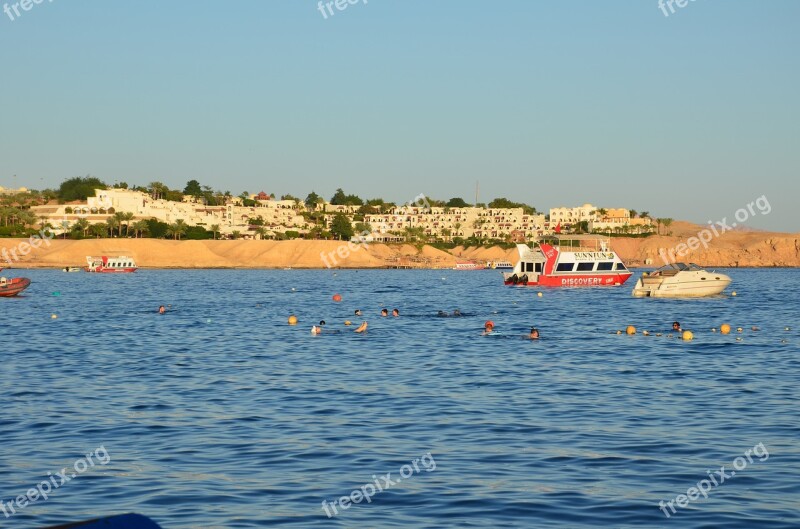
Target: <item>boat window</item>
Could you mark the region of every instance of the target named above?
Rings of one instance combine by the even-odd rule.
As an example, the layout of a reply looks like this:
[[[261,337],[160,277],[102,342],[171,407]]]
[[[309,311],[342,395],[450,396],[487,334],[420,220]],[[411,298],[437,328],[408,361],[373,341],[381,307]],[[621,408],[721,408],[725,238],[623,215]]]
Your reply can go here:
[[[594,262],[580,262],[582,263],[578,263],[577,270],[578,271],[592,271],[594,267]]]
[[[627,270],[624,264],[622,263],[617,263],[616,266],[616,270]]]
[[[612,262],[599,262],[598,265],[597,270],[600,271],[609,271],[613,270],[613,267],[614,263]]]
[[[560,272],[569,272],[573,271],[574,263],[559,263],[557,267],[557,271]]]
[[[539,262],[535,263],[535,272],[538,273],[542,273],[542,263],[537,263]]]
[[[525,270],[527,272],[533,272],[533,263],[526,263]]]

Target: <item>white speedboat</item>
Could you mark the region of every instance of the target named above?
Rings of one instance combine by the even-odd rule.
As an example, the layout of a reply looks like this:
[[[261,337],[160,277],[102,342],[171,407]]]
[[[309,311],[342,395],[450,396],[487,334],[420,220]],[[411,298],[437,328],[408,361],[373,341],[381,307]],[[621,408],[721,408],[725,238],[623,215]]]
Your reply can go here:
[[[714,271],[710,272],[695,264],[673,263],[660,268],[650,273],[645,272],[637,282],[632,292],[633,297],[704,297],[720,294],[732,281],[729,276]]]

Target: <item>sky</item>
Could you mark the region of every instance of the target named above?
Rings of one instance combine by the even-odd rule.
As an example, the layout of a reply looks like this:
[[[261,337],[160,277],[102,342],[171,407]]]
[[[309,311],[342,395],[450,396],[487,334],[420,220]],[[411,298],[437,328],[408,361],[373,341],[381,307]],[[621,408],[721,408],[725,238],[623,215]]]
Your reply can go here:
[[[156,180],[181,189],[190,178],[217,189],[306,196],[312,190],[329,199],[340,186],[346,193],[403,203],[423,194],[439,199],[461,197],[473,203],[478,181],[481,203],[501,196],[542,209],[591,203],[599,207],[623,207],[698,223],[723,220],[761,197],[771,207],[756,209],[741,226],[799,233],[800,113],[800,2],[793,0],[692,0],[665,16],[657,0],[359,0],[342,10],[309,0],[155,1],[46,0],[14,15],[14,1],[0,17],[0,186],[55,187],[68,177],[92,175],[105,181],[144,185]]]

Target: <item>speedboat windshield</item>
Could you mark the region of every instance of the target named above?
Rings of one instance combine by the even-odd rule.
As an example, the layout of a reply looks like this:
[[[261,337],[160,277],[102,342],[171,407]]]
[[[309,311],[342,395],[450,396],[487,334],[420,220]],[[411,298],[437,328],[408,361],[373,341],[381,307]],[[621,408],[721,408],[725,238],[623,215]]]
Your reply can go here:
[[[699,271],[704,270],[704,268],[694,263],[687,264],[685,263],[672,263],[661,267],[656,270],[658,272],[667,272],[690,271]]]

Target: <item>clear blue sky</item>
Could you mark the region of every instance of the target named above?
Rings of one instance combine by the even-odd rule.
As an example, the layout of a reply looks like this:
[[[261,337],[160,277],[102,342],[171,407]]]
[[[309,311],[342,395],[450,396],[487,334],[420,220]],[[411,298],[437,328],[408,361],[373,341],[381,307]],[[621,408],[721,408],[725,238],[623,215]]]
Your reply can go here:
[[[146,184],[156,179],[176,188],[193,178],[221,190],[305,194],[313,190],[329,199],[338,186],[351,193],[403,202],[423,193],[440,199],[461,196],[471,202],[479,179],[482,202],[500,195],[541,208],[587,203],[608,207],[620,206],[692,221],[720,220],[763,194],[767,196],[773,212],[747,221],[752,227],[800,232],[798,200],[800,165],[800,30],[800,2],[793,0],[695,0],[666,18],[655,0],[574,1],[368,0],[324,19],[312,0],[168,1],[143,0],[132,2],[45,0],[14,20],[0,12],[0,184],[52,187],[69,177],[89,174],[111,181]]]

